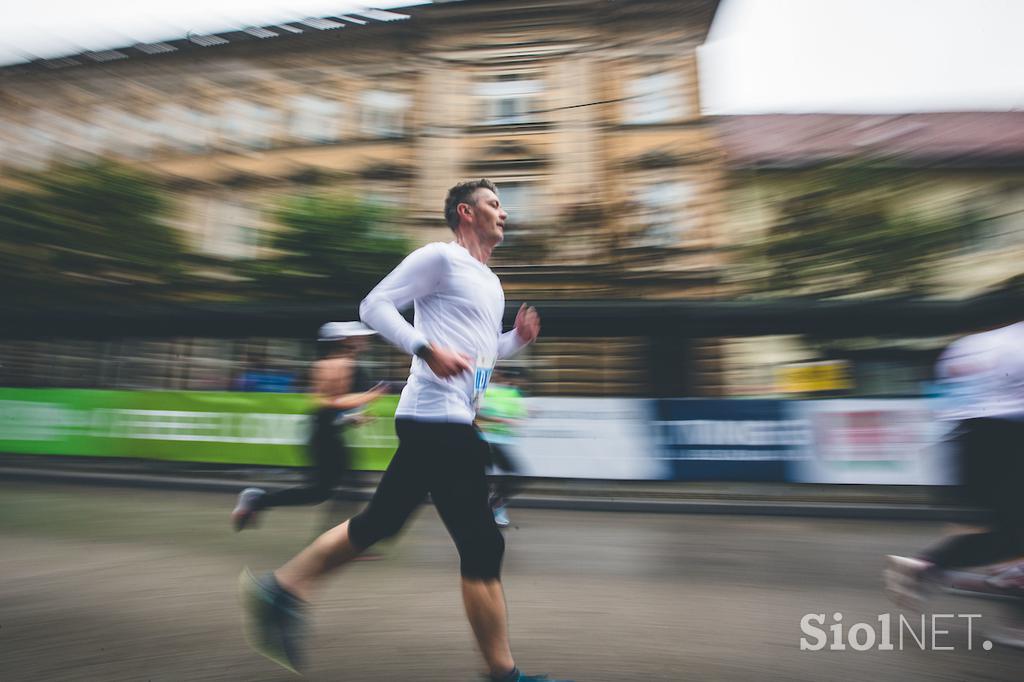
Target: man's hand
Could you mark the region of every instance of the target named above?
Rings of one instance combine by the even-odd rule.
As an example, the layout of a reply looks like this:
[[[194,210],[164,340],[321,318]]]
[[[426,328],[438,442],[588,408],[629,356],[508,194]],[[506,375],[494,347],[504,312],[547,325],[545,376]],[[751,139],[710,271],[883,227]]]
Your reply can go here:
[[[453,350],[444,348],[436,348],[430,344],[416,354],[423,359],[438,378],[446,378],[454,376],[466,371],[472,371],[472,365],[468,356]]]
[[[363,393],[351,393],[336,397],[328,400],[327,404],[335,409],[346,410],[360,408],[376,399],[385,393],[388,385],[387,382],[379,382]]]
[[[361,412],[352,417],[352,422],[350,423],[354,426],[362,426],[373,422],[377,420],[377,417]]]
[[[517,314],[514,325],[515,330],[521,339],[528,343],[533,342],[539,334],[540,328],[540,318],[535,308],[531,306],[529,308],[525,302],[521,306]]]
[[[384,394],[386,394],[389,388],[389,382],[383,381],[379,381],[366,391],[366,395],[371,397],[371,400],[376,398]]]

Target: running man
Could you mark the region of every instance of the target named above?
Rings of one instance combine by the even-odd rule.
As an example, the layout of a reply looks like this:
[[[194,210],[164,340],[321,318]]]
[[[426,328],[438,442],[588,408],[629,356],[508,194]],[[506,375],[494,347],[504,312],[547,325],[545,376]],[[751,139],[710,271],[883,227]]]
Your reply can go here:
[[[496,523],[499,527],[507,527],[510,523],[507,511],[507,500],[517,492],[519,487],[514,481],[519,469],[510,453],[517,425],[528,416],[521,391],[512,378],[512,374],[496,368],[482,401],[477,421],[483,437],[489,447],[489,458],[488,465],[501,473],[490,476],[491,486],[490,504]]]
[[[277,506],[292,506],[318,504],[333,496],[335,486],[344,481],[351,468],[350,454],[342,438],[342,428],[360,423],[365,418],[357,411],[381,395],[386,387],[382,383],[367,389],[358,362],[359,355],[365,349],[366,337],[376,333],[359,322],[330,322],[320,328],[318,342],[329,344],[324,358],[316,362],[313,369],[313,386],[316,403],[308,449],[311,465],[307,470],[307,485],[270,493],[261,488],[247,488],[241,492],[232,514],[232,521],[236,531],[241,531],[255,520],[259,512]]]
[[[989,526],[984,532],[957,534],[944,539],[913,558],[889,556],[885,578],[888,590],[898,602],[920,607],[926,581],[949,569],[987,565],[1021,556],[1024,551],[1024,443],[1024,322],[967,336],[953,343],[939,358],[937,372],[947,403],[939,416],[958,422],[951,440],[960,469],[962,487],[968,502],[989,511]]]
[[[502,241],[507,215],[501,206],[495,185],[487,180],[460,183],[449,190],[444,207],[445,220],[456,236],[454,242],[429,244],[413,252],[364,299],[359,310],[363,321],[413,358],[410,375],[395,412],[399,446],[370,503],[360,514],[330,530],[278,570],[258,579],[243,573],[242,588],[250,623],[250,639],[259,651],[287,667],[297,669],[301,662],[303,611],[324,577],[380,540],[394,535],[429,493],[459,552],[462,592],[466,613],[492,680],[513,682],[546,679],[521,675],[510,652],[506,608],[500,574],[505,542],[491,514],[485,473],[486,445],[472,425],[496,360],[513,355],[537,337],[540,327],[538,312],[524,304],[517,313],[513,331],[500,332],[505,302],[500,282],[486,264],[494,248]],[[415,325],[408,324],[399,311],[413,305],[415,310]]]

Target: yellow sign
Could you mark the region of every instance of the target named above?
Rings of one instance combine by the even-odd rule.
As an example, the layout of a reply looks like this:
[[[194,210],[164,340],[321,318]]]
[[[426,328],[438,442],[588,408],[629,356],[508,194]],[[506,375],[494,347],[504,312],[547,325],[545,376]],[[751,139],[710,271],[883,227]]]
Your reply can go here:
[[[846,390],[853,387],[850,371],[849,362],[842,360],[829,360],[816,362],[796,363],[779,367],[776,371],[776,382],[778,391],[784,393],[805,393]]]

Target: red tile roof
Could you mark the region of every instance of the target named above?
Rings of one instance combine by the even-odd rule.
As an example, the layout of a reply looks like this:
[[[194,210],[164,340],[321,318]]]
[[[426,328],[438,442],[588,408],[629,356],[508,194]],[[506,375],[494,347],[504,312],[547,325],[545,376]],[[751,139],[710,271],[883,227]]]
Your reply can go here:
[[[809,165],[831,159],[862,156],[891,158],[905,163],[978,166],[1024,165],[1024,112],[958,112],[891,115],[819,114],[783,114],[720,116],[711,118],[726,153],[729,165],[734,167],[769,166],[789,167]]]

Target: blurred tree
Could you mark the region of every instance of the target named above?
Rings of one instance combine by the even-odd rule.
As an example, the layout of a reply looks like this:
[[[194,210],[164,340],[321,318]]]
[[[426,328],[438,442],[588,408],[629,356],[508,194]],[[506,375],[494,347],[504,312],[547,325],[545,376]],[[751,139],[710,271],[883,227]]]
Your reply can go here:
[[[744,278],[757,292],[788,295],[838,296],[852,294],[920,294],[928,288],[930,270],[939,259],[962,245],[968,227],[959,215],[938,215],[905,209],[914,192],[922,189],[921,179],[895,165],[860,160],[830,164],[814,170],[812,177],[783,199],[778,216],[762,239],[747,249]]]
[[[19,187],[5,189],[0,195],[0,280],[6,291],[18,291],[22,300],[67,302],[113,298],[119,300],[164,295],[180,274],[185,251],[176,231],[161,221],[167,210],[167,202],[159,185],[144,174],[107,161],[89,164],[67,164],[19,177]]]
[[[289,199],[276,211],[275,218],[282,228],[272,236],[271,247],[279,253],[277,257],[241,264],[243,274],[253,279],[264,296],[291,298],[295,297],[359,299],[412,250],[407,240],[395,230],[398,217],[396,212],[377,204],[342,196],[310,194]]]

